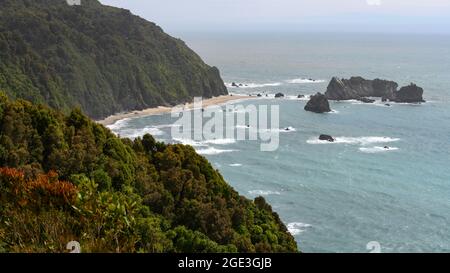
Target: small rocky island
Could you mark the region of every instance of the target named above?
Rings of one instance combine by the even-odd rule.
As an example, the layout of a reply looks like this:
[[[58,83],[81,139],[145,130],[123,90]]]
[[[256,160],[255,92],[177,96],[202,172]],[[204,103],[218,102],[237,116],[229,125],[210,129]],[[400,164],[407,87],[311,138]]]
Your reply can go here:
[[[316,95],[311,96],[310,100],[309,100],[304,109],[311,112],[318,113],[322,113],[331,112],[331,108],[330,107],[329,102],[325,95],[321,93],[317,93]]]
[[[332,112],[329,104],[329,100],[357,100],[366,103],[373,103],[376,101],[372,97],[379,97],[384,102],[390,101],[400,103],[421,103],[426,101],[423,98],[424,89],[413,83],[398,90],[398,84],[397,82],[378,79],[372,80],[367,80],[361,77],[353,77],[349,79],[340,79],[336,77],[333,77],[328,86],[325,94],[318,93],[309,100],[304,109],[307,111],[318,113]],[[390,106],[388,103],[386,106]]]
[[[424,89],[412,83],[408,86],[403,87],[399,90],[397,90],[399,86],[397,82],[378,79],[372,80],[368,80],[361,77],[353,77],[349,79],[340,79],[336,77],[333,77],[328,86],[325,95],[328,100],[359,100],[368,103],[375,102],[371,100],[367,97],[380,97],[384,101],[389,101],[401,103],[417,103],[426,102],[423,98]]]

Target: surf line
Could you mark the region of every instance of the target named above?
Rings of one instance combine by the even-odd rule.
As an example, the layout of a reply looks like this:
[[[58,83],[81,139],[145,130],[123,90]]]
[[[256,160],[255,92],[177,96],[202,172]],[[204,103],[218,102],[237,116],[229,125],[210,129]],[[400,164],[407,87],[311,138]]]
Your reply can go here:
[[[199,142],[204,141],[213,141],[219,139],[232,139],[240,141],[245,140],[260,142],[260,151],[269,152],[277,150],[279,146],[279,126],[280,120],[279,109],[279,105],[257,105],[250,104],[246,106],[234,104],[229,104],[225,105],[225,109],[218,105],[212,105],[204,108],[201,96],[194,98],[193,109],[188,110],[182,106],[174,107],[171,112],[171,118],[178,118],[171,129],[171,135],[172,139],[186,139]],[[245,130],[237,130],[239,127]]]

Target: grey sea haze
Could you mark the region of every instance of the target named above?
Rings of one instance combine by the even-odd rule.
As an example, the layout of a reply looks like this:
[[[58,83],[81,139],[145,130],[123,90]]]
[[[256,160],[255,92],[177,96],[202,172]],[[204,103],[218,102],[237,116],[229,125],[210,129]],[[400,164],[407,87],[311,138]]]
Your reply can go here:
[[[196,33],[182,36],[183,40],[210,64],[218,66],[231,93],[248,94],[265,94],[262,98],[236,103],[246,105],[280,105],[280,148],[274,152],[260,152],[260,142],[220,140],[209,142],[182,142],[195,145],[197,151],[207,157],[233,187],[248,198],[263,195],[279,214],[297,240],[300,249],[305,252],[367,252],[367,242],[378,241],[383,252],[450,252],[450,176],[449,171],[450,147],[450,37],[434,35],[336,34],[269,34]],[[334,113],[316,114],[303,111],[307,99],[296,99],[299,94],[309,95],[319,91],[325,92],[328,81],[334,76],[345,77],[358,76],[389,79],[404,85],[414,82],[424,88],[426,103],[419,105],[393,104],[389,107],[379,101],[374,104],[364,104],[353,101],[331,103]],[[136,137],[148,132],[164,142],[178,142],[170,137],[171,125],[176,120],[167,115],[122,120],[110,127],[113,131],[125,137]],[[327,143],[316,140],[320,134],[329,134],[337,137],[336,143]],[[271,98],[277,91],[287,95],[284,99]],[[242,83],[244,88],[231,88],[231,82]]]

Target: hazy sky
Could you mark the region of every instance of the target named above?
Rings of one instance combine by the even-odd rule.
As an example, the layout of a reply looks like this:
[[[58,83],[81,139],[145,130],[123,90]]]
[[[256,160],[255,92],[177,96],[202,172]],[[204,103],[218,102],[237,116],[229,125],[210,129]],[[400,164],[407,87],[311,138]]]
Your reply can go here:
[[[433,32],[450,33],[450,0],[99,0],[105,4],[129,9],[134,13],[155,22],[166,30],[174,32],[186,31],[230,30],[251,31],[317,31],[396,32]]]

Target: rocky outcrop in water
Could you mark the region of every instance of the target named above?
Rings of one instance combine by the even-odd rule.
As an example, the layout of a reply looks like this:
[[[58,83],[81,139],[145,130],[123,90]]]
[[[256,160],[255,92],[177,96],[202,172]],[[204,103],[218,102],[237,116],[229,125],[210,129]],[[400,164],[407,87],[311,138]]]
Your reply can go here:
[[[328,86],[325,94],[328,99],[333,100],[350,100],[354,99],[357,100],[363,97],[385,97],[391,99],[394,97],[394,92],[398,89],[398,84],[392,81],[381,80],[379,79],[371,80],[367,80],[361,77],[353,77],[349,79],[341,79],[334,77],[330,82]]]
[[[275,98],[283,98],[285,95],[282,93],[277,93],[275,96]]]
[[[406,103],[414,103],[425,102],[423,98],[423,94],[424,92],[423,88],[419,87],[412,83],[408,86],[402,87],[400,90],[395,93],[395,96],[393,101],[397,102]]]
[[[335,140],[332,136],[323,134],[319,136],[319,140],[323,141],[334,142]]]
[[[331,108],[330,107],[329,102],[325,95],[320,93],[315,94],[317,95],[312,96],[306,105],[304,109],[308,111],[316,113],[320,113],[331,112]]]
[[[379,79],[372,80],[368,80],[361,77],[353,77],[349,79],[340,79],[336,77],[333,77],[328,86],[325,95],[329,100],[358,100],[368,103],[372,101],[367,97],[380,97],[384,101],[404,102],[413,103],[424,102],[423,97],[423,89],[414,84],[404,87],[397,91],[398,85],[396,82]]]

